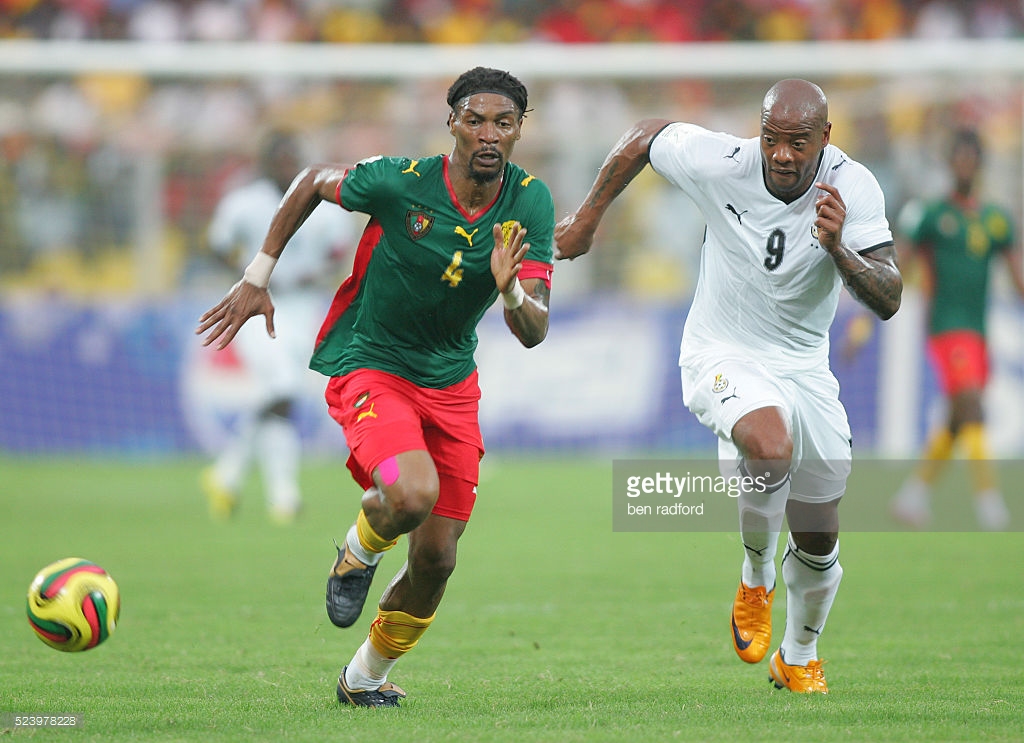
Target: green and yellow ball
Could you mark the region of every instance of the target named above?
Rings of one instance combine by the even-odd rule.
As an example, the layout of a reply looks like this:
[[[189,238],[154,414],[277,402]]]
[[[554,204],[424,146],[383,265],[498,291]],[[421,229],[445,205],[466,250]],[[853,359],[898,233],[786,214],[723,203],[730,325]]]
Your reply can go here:
[[[29,623],[41,641],[53,648],[67,652],[77,652],[91,649],[104,642],[114,631],[120,610],[119,588],[111,576],[101,566],[80,558],[66,558],[48,565],[39,572],[29,587],[27,599],[27,614]]]

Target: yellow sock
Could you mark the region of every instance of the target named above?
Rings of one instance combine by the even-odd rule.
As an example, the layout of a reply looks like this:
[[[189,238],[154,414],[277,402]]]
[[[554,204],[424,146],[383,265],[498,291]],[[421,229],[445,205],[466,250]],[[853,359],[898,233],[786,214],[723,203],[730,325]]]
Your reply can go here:
[[[401,611],[387,611],[378,609],[378,616],[371,625],[368,639],[375,649],[382,655],[389,659],[396,659],[415,647],[420,638],[430,625],[436,615],[426,618],[418,618]]]
[[[990,460],[990,456],[984,424],[977,422],[964,425],[959,434],[959,440],[963,442],[967,457],[975,494],[994,490],[997,486],[995,472]]]
[[[394,547],[398,540],[387,540],[378,535],[369,523],[364,513],[361,509],[357,518],[356,525],[357,535],[361,546],[367,551],[373,553],[382,553]]]
[[[953,437],[947,428],[942,428],[931,437],[925,450],[923,460],[918,470],[918,475],[923,482],[929,486],[933,485],[946,463],[952,456],[954,441]]]

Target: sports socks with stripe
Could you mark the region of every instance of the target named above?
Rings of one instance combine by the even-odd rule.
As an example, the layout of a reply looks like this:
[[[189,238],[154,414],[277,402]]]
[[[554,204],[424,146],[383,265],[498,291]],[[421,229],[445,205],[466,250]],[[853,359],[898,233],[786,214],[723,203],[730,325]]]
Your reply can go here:
[[[930,488],[934,485],[946,464],[951,458],[957,446],[961,446],[966,457],[972,485],[973,492],[977,495],[987,494],[998,490],[997,478],[990,456],[985,425],[981,422],[970,422],[964,424],[955,436],[945,427],[933,434],[926,447],[921,465],[918,469],[916,476],[923,486]]]
[[[994,468],[991,463],[984,424],[978,422],[964,424],[957,438],[963,444],[968,460],[973,489],[976,494],[986,493],[997,489],[997,480]]]
[[[842,568],[838,561],[839,545],[838,540],[829,555],[814,555],[800,549],[789,534],[787,548],[782,563],[782,571],[787,593],[787,615],[785,632],[782,642],[783,653],[787,664],[804,666],[817,658],[817,641],[822,631],[834,600],[843,574]]]
[[[360,510],[355,524],[351,526],[346,536],[346,547],[349,553],[368,566],[377,564],[385,552],[395,546],[398,540],[387,540],[378,535],[369,523],[363,510]]]
[[[743,491],[738,498],[740,530],[745,552],[742,570],[742,582],[749,587],[764,586],[770,591],[774,587],[776,580],[775,558],[787,501],[791,490],[791,479],[788,471],[781,481],[769,485],[762,491]],[[741,463],[740,472],[745,471]]]
[[[934,484],[943,469],[952,456],[955,440],[948,428],[943,427],[932,435],[927,444],[923,456],[923,460],[919,468],[918,477],[928,487]]]
[[[368,637],[356,652],[346,671],[345,680],[349,688],[357,690],[374,689],[379,688],[385,681],[389,672],[401,657],[414,647],[433,621],[434,616],[427,618],[418,618],[401,611],[387,611],[378,609],[378,616],[371,625]]]

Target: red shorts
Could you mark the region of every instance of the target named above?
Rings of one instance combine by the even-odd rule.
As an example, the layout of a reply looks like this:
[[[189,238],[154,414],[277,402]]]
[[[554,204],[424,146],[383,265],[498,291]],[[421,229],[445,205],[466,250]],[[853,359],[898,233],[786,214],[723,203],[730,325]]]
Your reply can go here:
[[[928,350],[936,369],[940,384],[945,394],[951,396],[967,390],[979,390],[984,388],[989,376],[988,354],[984,338],[977,331],[965,330],[952,330],[933,335],[928,340]]]
[[[343,427],[350,452],[347,465],[357,483],[366,490],[374,484],[371,474],[385,461],[403,452],[414,450],[426,450],[432,458],[440,479],[439,497],[432,513],[468,522],[475,502],[480,460],[484,452],[478,417],[480,393],[477,371],[461,382],[443,389],[422,388],[398,376],[377,370],[357,370],[344,376],[330,378],[325,395],[330,415]]]

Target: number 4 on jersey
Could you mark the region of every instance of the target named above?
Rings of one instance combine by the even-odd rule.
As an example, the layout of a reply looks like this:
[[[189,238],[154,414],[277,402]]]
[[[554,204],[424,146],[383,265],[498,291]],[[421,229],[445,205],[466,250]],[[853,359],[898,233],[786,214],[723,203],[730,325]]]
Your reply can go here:
[[[454,253],[451,262],[445,270],[441,277],[441,281],[447,281],[452,288],[457,287],[462,280],[463,276],[463,271],[460,267],[462,261],[463,251],[459,250]]]

